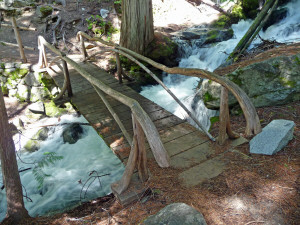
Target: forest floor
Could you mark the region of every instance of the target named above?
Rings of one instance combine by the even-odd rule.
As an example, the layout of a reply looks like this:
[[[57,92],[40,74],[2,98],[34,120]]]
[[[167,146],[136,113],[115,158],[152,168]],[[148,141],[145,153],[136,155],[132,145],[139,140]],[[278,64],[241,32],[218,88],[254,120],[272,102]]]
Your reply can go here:
[[[300,224],[300,198],[299,194],[300,188],[300,101],[285,105],[258,108],[257,111],[263,127],[275,119],[284,119],[293,120],[296,125],[293,139],[283,150],[272,156],[254,155],[249,153],[249,144],[244,144],[237,147],[232,151],[224,152],[227,147],[215,145],[216,150],[214,156],[221,154],[229,161],[225,171],[220,175],[191,188],[187,188],[181,185],[178,179],[178,175],[182,170],[172,168],[158,169],[154,160],[149,160],[148,165],[151,172],[151,178],[145,185],[150,188],[151,193],[137,202],[124,207],[119,204],[113,195],[102,197],[83,204],[67,212],[24,220],[22,224],[139,224],[147,217],[156,213],[166,205],[177,202],[183,202],[197,209],[202,213],[208,224]],[[86,16],[98,14],[100,8],[111,9],[110,21],[118,28],[119,22],[112,6],[112,1],[97,2],[89,1],[84,1],[79,4],[80,14],[76,9],[75,1],[62,10],[63,25],[57,36],[61,38],[58,45],[62,49],[66,50],[73,54],[79,54],[78,45],[75,39],[76,34],[79,30],[88,31],[85,21]],[[252,63],[281,55],[292,55],[300,52],[300,44],[296,44],[263,51],[258,54],[249,55],[240,62],[219,72],[224,75],[238,67],[242,67]],[[35,24],[39,31],[21,31],[24,45],[37,48],[37,35],[43,35],[50,43],[52,40],[52,32],[50,28],[44,33],[42,25]],[[1,46],[1,52],[0,61],[20,61],[18,51],[6,46]],[[243,115],[232,115],[231,122],[234,130],[242,135],[246,125]],[[161,31],[172,32],[193,25],[192,21],[188,21],[180,25],[176,24],[157,28]],[[10,29],[1,27],[4,32],[0,32],[0,40],[12,42],[14,34]],[[32,11],[27,11],[24,16],[17,21],[24,25],[31,25],[31,20],[34,15]],[[25,51],[31,63],[37,63],[38,51]],[[6,100],[9,113],[17,117],[15,103]],[[212,126],[212,135],[217,136],[218,122]],[[99,59],[99,65],[105,68],[108,64]],[[103,55],[101,59],[109,59],[112,55]]]

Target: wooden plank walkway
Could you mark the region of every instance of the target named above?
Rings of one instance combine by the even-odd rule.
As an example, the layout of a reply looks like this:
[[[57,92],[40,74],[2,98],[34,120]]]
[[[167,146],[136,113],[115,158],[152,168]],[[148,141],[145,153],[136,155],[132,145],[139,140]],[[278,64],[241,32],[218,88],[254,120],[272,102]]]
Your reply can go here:
[[[160,106],[144,97],[129,87],[125,84],[120,84],[114,77],[95,65],[90,63],[79,63],[82,67],[95,77],[115,90],[138,101],[154,123],[158,130],[165,147],[171,158],[171,159],[179,154],[187,151],[196,147],[201,148],[201,145],[207,149],[207,143],[209,140],[204,134],[183,120],[167,111]],[[71,100],[78,110],[102,137],[106,143],[124,163],[129,156],[130,148],[120,129],[110,113],[90,83],[77,72],[73,69],[69,68],[71,82],[73,93]],[[106,95],[107,99],[120,118],[129,134],[133,134],[132,128],[131,111],[128,107],[111,97]],[[59,67],[54,66],[53,69],[48,71],[58,86],[62,88],[64,80],[64,76]],[[148,144],[148,157],[153,157]]]

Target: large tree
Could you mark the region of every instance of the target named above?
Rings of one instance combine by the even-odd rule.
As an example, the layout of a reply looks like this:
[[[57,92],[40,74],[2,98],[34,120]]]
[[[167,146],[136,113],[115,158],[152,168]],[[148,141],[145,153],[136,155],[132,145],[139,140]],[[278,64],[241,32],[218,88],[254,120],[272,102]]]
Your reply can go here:
[[[149,43],[153,40],[154,36],[153,18],[152,5],[152,0],[122,0],[122,17],[121,30],[120,45],[141,54],[144,54],[144,52]]]
[[[2,171],[3,181],[6,190],[7,206],[7,210],[6,219],[12,224],[17,224],[24,218],[29,217],[28,213],[24,206],[21,181],[20,180],[16,158],[15,152],[15,148],[11,133],[10,127],[8,122],[8,118],[5,106],[2,90],[0,84],[0,154]]]

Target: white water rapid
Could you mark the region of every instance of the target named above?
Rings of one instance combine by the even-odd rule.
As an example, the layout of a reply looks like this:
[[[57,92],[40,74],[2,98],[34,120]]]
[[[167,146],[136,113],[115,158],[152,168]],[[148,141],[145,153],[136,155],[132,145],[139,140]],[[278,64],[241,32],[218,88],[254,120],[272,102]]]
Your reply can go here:
[[[45,178],[43,187],[38,189],[39,184],[34,177],[31,169],[20,173],[21,181],[24,188],[26,189],[27,195],[32,201],[31,203],[24,198],[26,208],[31,216],[43,215],[48,213],[62,211],[80,204],[80,193],[83,185],[89,177],[89,172],[96,170],[99,176],[109,174],[100,178],[101,187],[97,178],[89,187],[87,191],[86,196],[82,201],[90,200],[111,193],[110,184],[120,179],[124,171],[123,165],[99,136],[95,130],[89,126],[82,126],[84,131],[84,136],[74,144],[63,143],[62,133],[65,125],[50,127],[49,138],[43,142],[41,148],[37,151],[32,153],[18,152],[22,162],[18,160],[18,169],[33,168],[34,165],[25,163],[31,163],[40,160],[46,152],[54,152],[64,159],[56,161],[54,165],[46,166],[43,168],[43,172],[51,176]],[[78,117],[66,115],[61,117],[59,124],[79,122],[80,123],[88,123],[83,117]],[[4,218],[6,211],[5,189],[0,191],[0,222]],[[43,121],[43,124],[57,124],[57,117]],[[21,143],[21,147],[26,143],[28,139],[22,136]],[[91,179],[86,185],[82,193],[84,197],[86,189],[93,179]],[[2,186],[2,175],[0,172],[0,186]],[[23,135],[31,137],[28,132]],[[92,176],[98,175],[95,172]],[[32,132],[35,133],[39,128]],[[20,146],[17,143],[16,148]]]
[[[246,32],[251,25],[252,20],[242,20],[237,24],[231,25],[234,32],[234,38],[226,41],[220,42],[214,45],[211,45],[200,48],[194,43],[190,45],[186,44],[186,42],[178,41],[182,57],[179,63],[179,67],[192,68],[198,68],[213,71],[224,62],[228,56],[227,54],[231,53],[236,45]],[[191,110],[201,123],[209,130],[210,124],[210,117],[216,114],[217,112],[207,109],[202,101],[199,101],[196,106],[193,100],[195,95],[195,89],[200,79],[198,78],[193,78],[180,75],[169,75],[165,74],[163,77],[163,81],[181,101],[185,104],[187,108]],[[275,40],[279,42],[300,42],[300,0],[293,0],[285,6],[288,11],[287,17],[278,23],[271,26],[264,32],[260,32],[260,36],[264,39]],[[160,85],[155,85],[151,86],[144,86],[140,94],[155,102],[176,115],[181,118],[186,118],[190,123],[194,125],[193,121],[188,116],[183,110],[169,95]],[[261,41],[257,38],[250,47],[252,47]]]

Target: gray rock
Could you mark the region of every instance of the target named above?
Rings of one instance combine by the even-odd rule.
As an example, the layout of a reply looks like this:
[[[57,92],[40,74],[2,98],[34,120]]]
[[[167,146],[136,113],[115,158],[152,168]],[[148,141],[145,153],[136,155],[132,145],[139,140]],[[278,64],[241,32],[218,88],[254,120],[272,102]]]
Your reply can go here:
[[[35,102],[39,100],[43,100],[49,97],[50,96],[50,92],[46,89],[43,87],[32,87],[31,90],[30,100],[31,102]]]
[[[19,84],[17,90],[16,96],[19,100],[24,101],[28,101],[30,98],[31,92],[30,94],[31,90],[30,92],[30,87],[29,87],[26,85]]]
[[[32,113],[39,114],[45,114],[45,108],[43,102],[38,102],[31,104],[28,108]]]
[[[101,17],[105,19],[108,15],[109,14],[109,10],[104,9],[100,9],[100,13]]]
[[[231,29],[223,29],[223,30],[212,28],[204,28],[192,27],[180,32],[173,33],[174,37],[178,37],[182,40],[192,41],[192,42],[198,46],[201,46],[207,44],[218,42],[225,41],[233,37],[233,30]]]
[[[268,124],[265,128],[263,128],[262,132],[255,136],[250,142],[250,153],[258,154],[271,155],[272,155],[279,151],[287,145],[289,141],[293,139],[293,133],[295,125],[296,124],[292,121],[286,120],[273,120],[272,122]]]
[[[3,73],[4,70],[1,68],[0,69],[0,73]]]
[[[33,152],[38,151],[41,145],[42,141],[46,140],[48,138],[48,134],[49,128],[45,127],[44,127],[40,129],[39,129],[37,133],[29,140],[27,142],[24,146],[24,149],[29,152]]]
[[[21,69],[25,69],[29,70],[30,68],[30,64],[21,64],[19,68]]]
[[[25,84],[32,87],[33,86],[37,86],[35,87],[41,86],[41,85],[38,79],[38,73],[28,73],[22,80],[23,83],[24,81],[24,85]]]
[[[141,224],[150,225],[206,225],[206,222],[203,216],[200,212],[184,203],[174,203],[167,206],[161,210],[155,215],[149,217]]]
[[[36,10],[36,16],[39,18],[44,18],[52,14],[53,8],[51,6],[45,5],[47,6],[43,5],[41,5],[37,7]]]
[[[250,98],[253,103],[256,107],[270,106],[286,104],[295,101],[300,100],[300,54],[292,56],[285,56],[275,57],[261,62],[255,63],[240,69],[238,69],[232,73],[226,75],[226,77],[241,87]],[[219,109],[221,86],[213,81],[206,80],[201,83],[200,91],[195,99],[196,103],[200,98],[203,99],[206,106],[211,109]],[[237,103],[236,99],[230,93],[229,98],[229,105],[232,106]]]
[[[8,69],[15,68],[15,64],[13,63],[7,62],[9,63],[5,63],[4,65],[5,69]]]
[[[7,76],[12,72],[16,70],[17,69],[13,67],[11,68],[6,68],[3,73],[3,74]]]
[[[73,144],[75,143],[81,138],[83,134],[83,130],[81,126],[77,123],[73,123],[64,130],[62,135],[63,135],[64,144],[65,143]]]
[[[0,82],[4,84],[7,82],[7,77],[3,76],[0,75]]]

